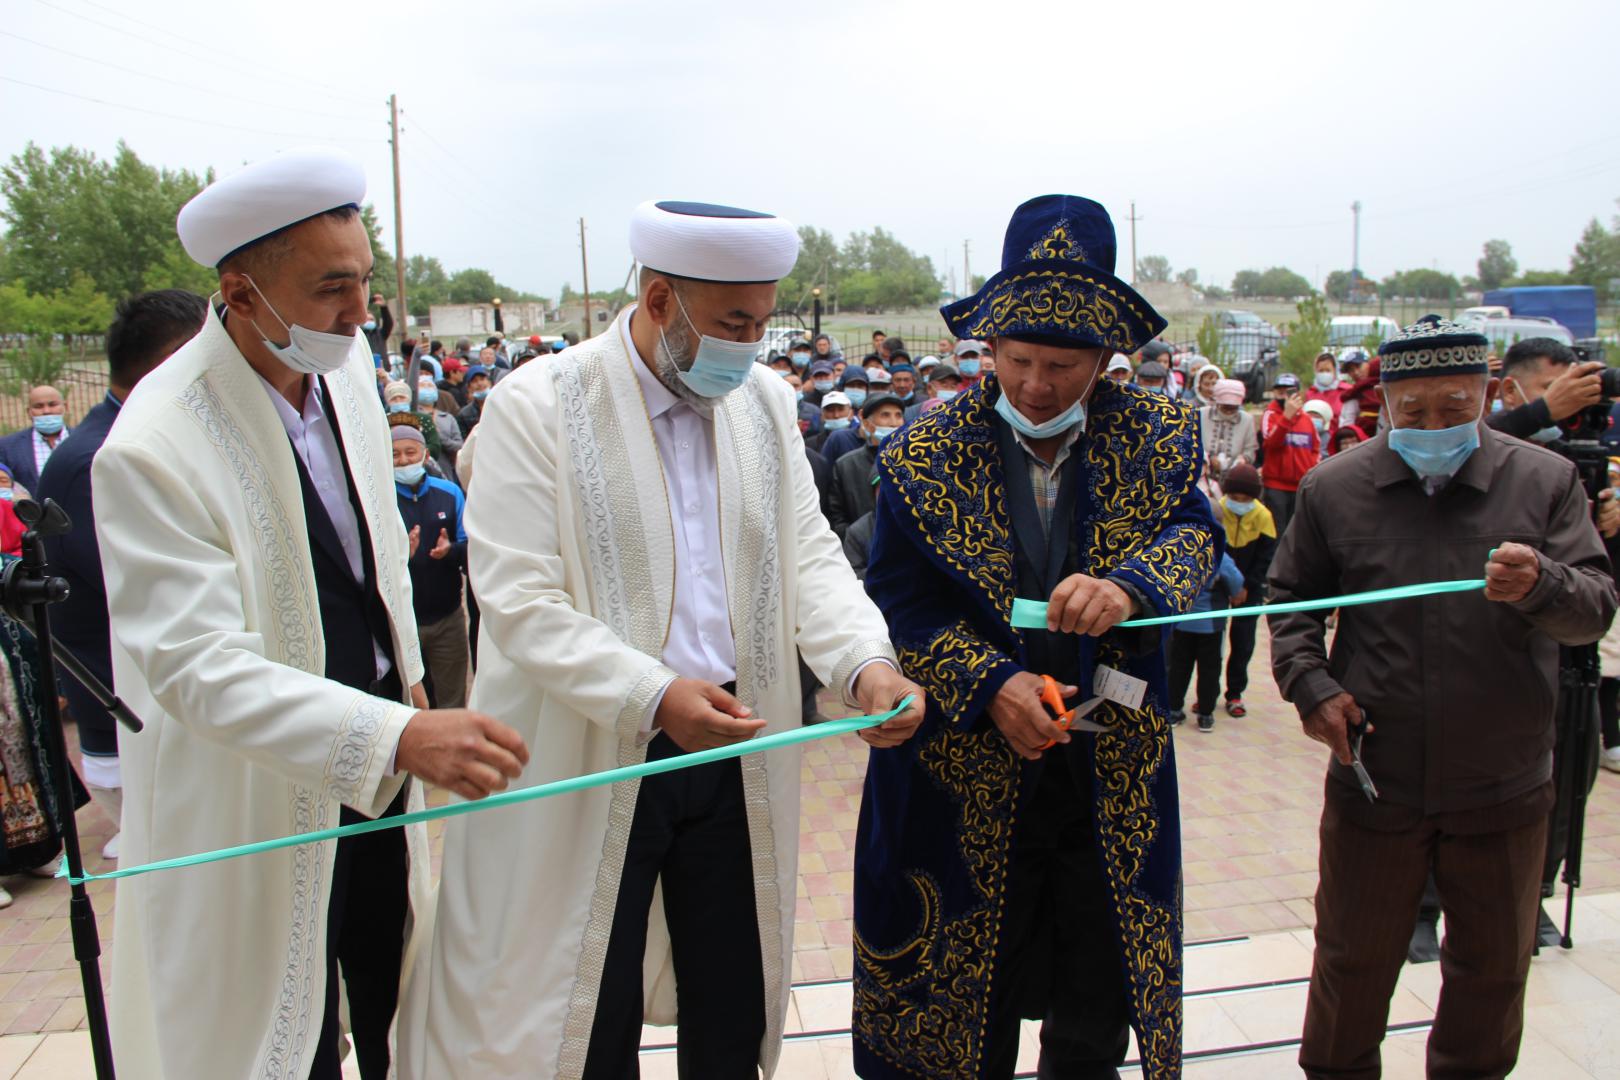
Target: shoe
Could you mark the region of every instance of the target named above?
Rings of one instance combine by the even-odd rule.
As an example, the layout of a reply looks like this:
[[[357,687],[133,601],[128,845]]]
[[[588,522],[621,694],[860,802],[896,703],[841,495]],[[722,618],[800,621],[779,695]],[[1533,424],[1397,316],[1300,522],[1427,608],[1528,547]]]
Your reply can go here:
[[[1409,943],[1407,961],[1413,964],[1435,962],[1439,957],[1439,944],[1437,930],[1438,917],[1432,917],[1420,912]]]
[[[1178,727],[1182,725],[1185,719],[1185,714],[1184,710],[1178,709],[1172,709],[1169,714],[1169,722],[1171,727]]]
[[[1225,704],[1226,710],[1231,717],[1238,718],[1242,718],[1246,716],[1247,712],[1246,706],[1240,697],[1234,697],[1227,699]]]
[[[13,895],[2,886],[0,886],[0,909],[6,908],[12,905],[14,901]]]
[[[1213,713],[1195,713],[1198,730],[1205,733],[1212,732],[1215,723]]]
[[[26,873],[32,876],[40,878],[53,878],[57,876],[63,857],[59,855],[47,863],[36,867],[28,868]]]
[[[111,861],[117,861],[119,857],[119,843],[122,832],[114,834],[104,845],[101,852],[103,859]]]
[[[1601,764],[1604,769],[1614,772],[1620,773],[1620,746],[1602,750]]]

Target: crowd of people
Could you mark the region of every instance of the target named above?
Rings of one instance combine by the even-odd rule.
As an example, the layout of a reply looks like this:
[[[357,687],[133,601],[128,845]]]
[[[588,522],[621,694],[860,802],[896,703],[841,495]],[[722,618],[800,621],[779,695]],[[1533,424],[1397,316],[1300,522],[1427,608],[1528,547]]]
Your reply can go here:
[[[78,527],[48,552],[74,589],[57,632],[147,723],[132,737],[64,681],[84,751],[84,791],[123,823],[105,856],[141,862],[419,810],[428,783],[468,798],[728,745],[815,722],[818,685],[855,713],[877,714],[854,850],[854,1068],[867,1080],[1010,1078],[1025,1018],[1042,1021],[1040,1075],[1116,1075],[1133,1034],[1146,1076],[1182,1071],[1181,838],[1172,732],[1244,717],[1260,618],[1230,609],[1481,576],[1474,593],[1270,615],[1272,675],[1308,737],[1327,745],[1316,954],[1299,1062],[1308,1076],[1375,1075],[1393,981],[1435,911],[1448,922],[1429,1064],[1438,1075],[1505,1075],[1517,1056],[1538,909],[1568,846],[1569,785],[1552,779],[1571,736],[1554,722],[1562,654],[1601,643],[1601,764],[1620,771],[1620,637],[1614,631],[1620,457],[1597,492],[1555,451],[1604,398],[1598,369],[1553,340],[1522,340],[1497,358],[1479,333],[1431,316],[1367,353],[1323,350],[1307,378],[1281,371],[1262,401],[1215,362],[1162,340],[1167,322],[1114,271],[1114,227],[1101,205],[1077,196],[1041,196],[1013,212],[999,273],[942,312],[947,333],[924,348],[877,331],[853,350],[817,334],[758,351],[798,234],[777,216],[699,203],[644,203],[631,218],[636,301],[586,342],[402,339],[371,283],[362,170],[344,155],[313,151],[252,166],[207,188],[179,216],[181,244],[220,277],[215,302],[171,291],[126,300],[108,336],[111,391],[70,431],[59,392],[35,387],[30,429],[0,441],[0,500],[28,491],[68,506]],[[634,1076],[643,1023],[674,1023],[681,1074],[729,1080],[773,1072],[787,1015],[796,903],[799,758],[776,752],[718,760],[446,824],[436,893],[421,823],[120,883],[111,1002],[119,1067],[145,1077],[268,1075],[335,1080],[350,1046],[364,1077]],[[57,848],[38,755],[17,744],[42,679],[22,628],[0,616],[0,873],[48,863]],[[1045,628],[1013,629],[1014,601],[1045,604]],[[1185,615],[1167,632],[1131,620]]]

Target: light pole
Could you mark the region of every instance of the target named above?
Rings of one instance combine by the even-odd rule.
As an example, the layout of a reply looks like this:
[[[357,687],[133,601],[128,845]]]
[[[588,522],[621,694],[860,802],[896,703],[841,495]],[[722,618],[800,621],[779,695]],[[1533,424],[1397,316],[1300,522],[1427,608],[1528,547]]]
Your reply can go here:
[[[1353,252],[1349,296],[1352,303],[1359,302],[1359,220],[1362,204],[1357,200],[1351,204],[1353,215]]]
[[[820,337],[821,329],[822,303],[821,299],[822,289],[818,286],[812,289],[813,303],[813,332],[816,337]]]

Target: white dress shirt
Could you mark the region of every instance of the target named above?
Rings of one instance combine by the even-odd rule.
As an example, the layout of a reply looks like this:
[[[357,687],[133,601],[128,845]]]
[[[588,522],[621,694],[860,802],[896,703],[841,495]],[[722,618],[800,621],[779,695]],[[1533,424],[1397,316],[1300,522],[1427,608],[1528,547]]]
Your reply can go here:
[[[681,676],[705,680],[722,685],[736,680],[736,656],[723,562],[714,423],[663,385],[639,354],[629,333],[630,317],[620,324],[626,352],[635,359],[634,368],[652,425],[666,483],[675,543],[675,578],[672,619],[661,660]],[[656,705],[649,712],[643,727],[649,727]]]
[[[37,476],[42,474],[45,466],[54,450],[69,435],[69,430],[65,426],[58,436],[54,446],[45,439],[37,430],[33,432],[33,449]]]
[[[313,377],[306,377],[306,394],[302,412],[297,411],[266,379],[258,377],[269,396],[338,536],[339,541],[355,580],[364,582],[363,549],[357,517],[349,497],[346,469],[329,419],[324,412],[320,380]],[[392,667],[392,661],[374,639],[373,643],[379,681]]]
[[[638,351],[629,331],[636,308],[619,324],[623,343],[633,365],[651,421],[664,473],[675,544],[675,581],[671,624],[661,661],[683,677],[703,679],[721,685],[735,680],[736,656],[722,555],[718,493],[719,481],[713,422],[667,388]],[[886,658],[875,658],[857,666],[841,691],[846,704],[854,704],[853,690],[861,673],[874,662],[894,667]],[[651,731],[662,693],[650,705],[641,723],[642,731]]]

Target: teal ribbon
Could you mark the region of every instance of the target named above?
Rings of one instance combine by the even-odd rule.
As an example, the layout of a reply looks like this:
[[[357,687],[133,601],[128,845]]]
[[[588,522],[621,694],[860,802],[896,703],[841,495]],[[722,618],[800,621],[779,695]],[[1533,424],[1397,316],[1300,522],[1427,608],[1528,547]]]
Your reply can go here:
[[[879,726],[903,712],[914,700],[910,694],[889,711],[873,715],[833,720],[725,746],[495,794],[480,800],[448,804],[409,813],[147,863],[103,873],[72,877],[64,861],[56,876],[77,884],[100,880],[112,880],[227,860],[301,845],[332,840],[467,814],[487,811],[757,753],[789,747]]]
[[[1117,624],[1123,628],[1141,628],[1220,618],[1332,609],[1443,594],[1479,591],[1486,587],[1485,579],[1471,579],[1427,583],[1376,590],[1328,598],[1201,612],[1190,612],[1166,616],[1131,620]],[[1046,629],[1048,603],[1015,598],[1011,618],[1011,626],[1022,629]]]

